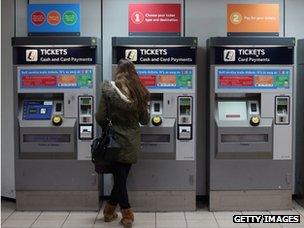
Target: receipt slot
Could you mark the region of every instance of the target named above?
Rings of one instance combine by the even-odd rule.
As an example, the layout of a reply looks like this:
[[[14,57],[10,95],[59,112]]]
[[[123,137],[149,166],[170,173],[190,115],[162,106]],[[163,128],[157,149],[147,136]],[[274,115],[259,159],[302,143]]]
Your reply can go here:
[[[207,148],[209,155],[209,207],[211,211],[230,210],[257,210],[290,209],[292,205],[292,188],[293,130],[294,126],[293,119],[293,98],[294,64],[293,60],[295,39],[291,38],[262,38],[240,37],[215,37],[208,40],[209,62],[209,95],[210,99],[208,121],[209,125],[208,134],[209,138]]]
[[[114,37],[112,41],[113,47],[113,74],[116,69],[118,61],[124,57],[134,62],[140,82],[151,92],[150,111],[150,120],[148,124],[140,127],[141,133],[141,148],[138,161],[132,168],[128,180],[128,188],[132,206],[135,210],[144,211],[180,211],[196,209],[196,128],[195,124],[196,116],[196,60],[197,38],[183,37]]]
[[[15,146],[16,204],[18,210],[99,210],[99,200],[98,176],[95,172],[90,156],[90,145],[93,138],[97,136],[97,125],[93,117],[99,94],[100,76],[99,39],[92,37],[19,37],[13,39],[14,82],[16,94],[15,103]]]

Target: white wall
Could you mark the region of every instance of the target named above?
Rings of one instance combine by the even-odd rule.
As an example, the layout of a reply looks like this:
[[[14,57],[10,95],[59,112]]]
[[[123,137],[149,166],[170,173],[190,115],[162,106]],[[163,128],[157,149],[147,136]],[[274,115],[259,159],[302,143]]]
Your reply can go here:
[[[301,162],[303,161],[303,155],[299,156],[298,152],[299,153],[303,153],[304,149],[303,136],[304,131],[303,128],[304,124],[303,123],[304,120],[302,111],[304,106],[303,101],[303,82],[298,81],[303,79],[303,75],[299,75],[295,74],[296,78],[294,88],[297,88],[297,90],[294,90],[297,103],[296,102],[295,109],[295,115],[297,112],[297,120],[294,115],[294,119],[297,121],[295,125],[294,134],[294,150],[295,152],[293,157],[294,161],[294,174],[298,168],[300,175],[294,175],[294,185],[298,185],[302,183],[301,179],[303,175],[300,170],[303,170]],[[304,0],[288,0],[286,2],[285,15],[286,13],[285,22],[285,36],[295,37],[298,39],[304,38],[304,28],[303,24],[304,20],[304,15],[303,11],[304,7]],[[297,54],[295,54],[295,60],[297,63]],[[297,71],[297,65],[295,65],[295,71]],[[296,188],[296,193],[298,193]]]
[[[15,191],[14,168],[14,149],[13,114],[13,98],[14,90],[13,92],[12,67],[12,56],[11,39],[14,35],[14,1],[6,0],[1,0],[1,57],[1,111],[1,142],[2,140],[1,149],[1,195],[7,197],[11,198],[15,198]]]

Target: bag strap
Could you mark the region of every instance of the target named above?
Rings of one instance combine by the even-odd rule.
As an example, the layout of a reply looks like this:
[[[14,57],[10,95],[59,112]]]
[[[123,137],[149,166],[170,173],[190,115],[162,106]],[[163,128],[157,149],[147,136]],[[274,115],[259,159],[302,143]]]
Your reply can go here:
[[[106,105],[106,118],[108,122],[108,127],[111,127],[112,125],[112,120],[110,114],[111,113],[110,108],[110,99],[111,98],[107,97],[105,99],[106,103],[105,101]]]

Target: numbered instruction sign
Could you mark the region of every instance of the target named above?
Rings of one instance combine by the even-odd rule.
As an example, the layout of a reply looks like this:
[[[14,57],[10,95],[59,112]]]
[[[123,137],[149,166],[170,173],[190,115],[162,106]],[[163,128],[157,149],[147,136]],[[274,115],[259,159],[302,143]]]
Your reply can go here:
[[[279,4],[227,4],[227,31],[228,35],[238,34],[243,33],[267,35],[274,35],[279,36]]]
[[[129,36],[140,35],[164,35],[181,36],[181,4],[147,4],[141,3],[139,4],[129,4],[128,8],[129,18]]]

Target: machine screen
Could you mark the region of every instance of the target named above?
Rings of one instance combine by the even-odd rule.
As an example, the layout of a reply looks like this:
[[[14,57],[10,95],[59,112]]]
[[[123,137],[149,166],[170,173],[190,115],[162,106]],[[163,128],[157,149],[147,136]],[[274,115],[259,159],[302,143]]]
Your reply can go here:
[[[219,120],[224,121],[238,121],[247,120],[247,110],[246,101],[220,101],[219,103],[218,101],[218,106]]]
[[[193,83],[193,70],[189,69],[137,69],[137,72],[141,81],[143,85],[150,89],[192,89]]]
[[[24,101],[23,104],[23,119],[26,120],[50,120],[52,115],[53,109],[53,102],[43,101]]]
[[[246,88],[251,89],[289,89],[290,85],[291,71],[288,69],[230,69],[232,68],[226,69],[221,69],[223,68],[217,70],[217,87],[220,89],[242,88],[242,89]]]

